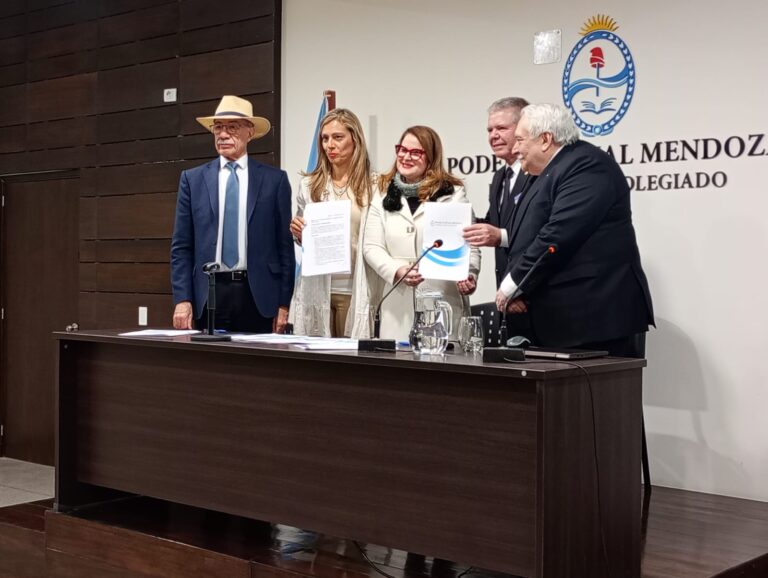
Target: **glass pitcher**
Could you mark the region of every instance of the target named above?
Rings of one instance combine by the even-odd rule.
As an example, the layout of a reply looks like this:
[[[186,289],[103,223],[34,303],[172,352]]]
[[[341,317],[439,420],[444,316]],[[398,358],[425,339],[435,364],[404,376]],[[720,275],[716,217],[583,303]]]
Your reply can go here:
[[[443,299],[443,295],[441,291],[415,289],[415,306],[414,319],[410,334],[410,343],[413,351],[419,354],[443,354],[447,347],[452,328],[452,309],[449,303]]]

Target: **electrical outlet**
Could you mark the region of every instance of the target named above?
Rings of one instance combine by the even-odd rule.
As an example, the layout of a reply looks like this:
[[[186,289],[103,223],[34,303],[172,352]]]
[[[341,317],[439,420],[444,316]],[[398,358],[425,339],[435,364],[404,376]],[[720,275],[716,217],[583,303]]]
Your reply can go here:
[[[146,326],[148,318],[148,308],[143,306],[138,306],[138,326]]]

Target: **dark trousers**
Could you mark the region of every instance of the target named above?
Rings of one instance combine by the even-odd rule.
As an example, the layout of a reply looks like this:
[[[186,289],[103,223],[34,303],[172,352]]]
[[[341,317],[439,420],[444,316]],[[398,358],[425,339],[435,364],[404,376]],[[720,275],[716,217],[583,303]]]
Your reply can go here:
[[[642,332],[629,336],[601,342],[594,342],[576,346],[577,349],[600,350],[608,351],[610,356],[632,358],[645,358],[646,332]]]
[[[273,318],[268,318],[261,315],[253,300],[246,273],[241,272],[216,273],[216,296],[215,329],[233,332],[264,333],[272,333]],[[200,318],[196,319],[195,328],[207,331],[207,321],[208,309],[206,305]]]

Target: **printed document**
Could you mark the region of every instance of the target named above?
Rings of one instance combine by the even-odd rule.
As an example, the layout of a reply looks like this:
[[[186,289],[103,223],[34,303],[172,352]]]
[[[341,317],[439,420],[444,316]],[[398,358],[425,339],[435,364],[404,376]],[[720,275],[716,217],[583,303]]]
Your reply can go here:
[[[460,281],[468,278],[469,268],[470,246],[462,237],[462,230],[471,224],[472,218],[472,209],[470,203],[431,202],[424,204],[424,226],[422,251],[426,250],[437,240],[442,240],[442,246],[433,249],[424,257],[419,265],[419,271],[425,279],[434,279]]]
[[[304,211],[305,226],[302,232],[302,276],[311,276],[336,273],[350,273],[351,264],[350,233],[351,200],[311,203],[307,204]]]

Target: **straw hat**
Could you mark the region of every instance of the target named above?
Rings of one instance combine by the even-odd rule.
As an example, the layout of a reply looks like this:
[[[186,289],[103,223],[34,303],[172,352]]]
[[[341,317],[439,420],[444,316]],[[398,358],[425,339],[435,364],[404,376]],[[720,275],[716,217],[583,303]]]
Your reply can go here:
[[[254,128],[252,139],[257,139],[262,137],[268,133],[271,127],[270,123],[266,118],[253,116],[253,111],[252,104],[248,101],[239,97],[230,95],[225,95],[221,100],[213,116],[201,117],[195,119],[207,130],[212,131],[212,124],[217,120],[246,120],[252,123]]]

